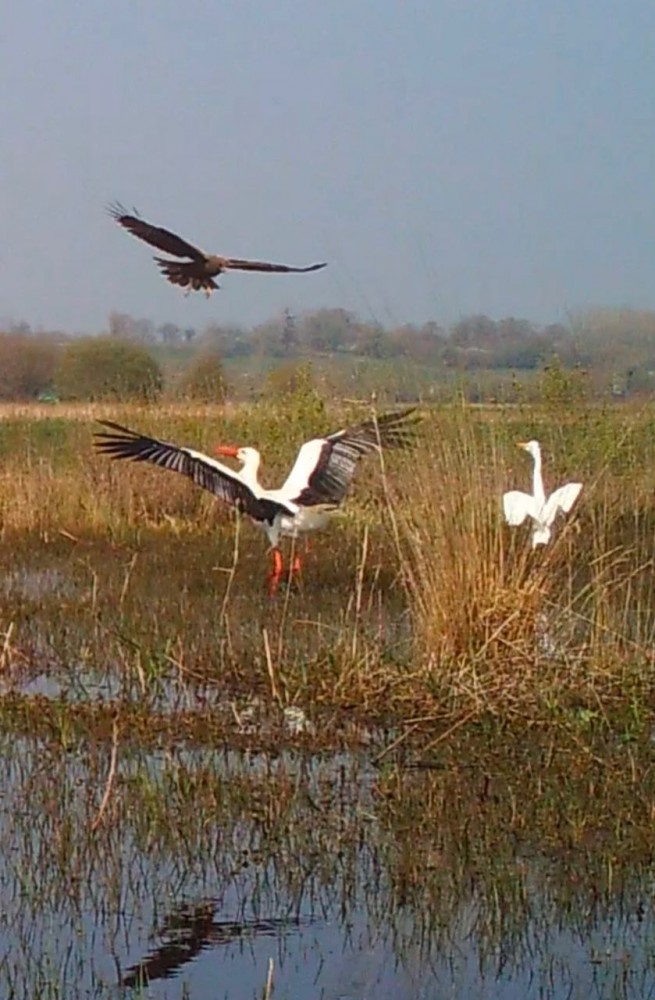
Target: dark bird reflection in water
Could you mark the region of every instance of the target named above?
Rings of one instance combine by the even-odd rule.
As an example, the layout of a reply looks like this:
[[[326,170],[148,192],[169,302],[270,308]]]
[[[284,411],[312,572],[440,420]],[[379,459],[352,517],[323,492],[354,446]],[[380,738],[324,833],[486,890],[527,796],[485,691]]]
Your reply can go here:
[[[183,905],[173,911],[156,933],[164,942],[153,950],[141,961],[130,968],[120,980],[120,985],[126,988],[140,987],[159,980],[172,978],[187,964],[202,952],[211,948],[229,945],[244,938],[267,937],[276,937],[315,922],[311,919],[298,916],[266,919],[220,920],[214,919],[220,904],[220,900],[206,900],[194,905]]]

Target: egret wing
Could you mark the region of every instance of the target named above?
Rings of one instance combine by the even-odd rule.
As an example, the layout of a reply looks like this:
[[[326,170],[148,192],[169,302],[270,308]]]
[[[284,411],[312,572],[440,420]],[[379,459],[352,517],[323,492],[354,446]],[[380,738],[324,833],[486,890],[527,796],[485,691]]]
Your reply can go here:
[[[546,524],[551,524],[560,510],[567,514],[572,508],[582,488],[582,483],[569,483],[554,491],[550,496],[547,501],[544,508],[544,515],[543,519]]]
[[[503,496],[503,510],[506,521],[509,525],[516,526],[522,524],[526,517],[530,517],[535,521],[539,519],[539,512],[537,502],[533,496],[520,491],[508,491]]]

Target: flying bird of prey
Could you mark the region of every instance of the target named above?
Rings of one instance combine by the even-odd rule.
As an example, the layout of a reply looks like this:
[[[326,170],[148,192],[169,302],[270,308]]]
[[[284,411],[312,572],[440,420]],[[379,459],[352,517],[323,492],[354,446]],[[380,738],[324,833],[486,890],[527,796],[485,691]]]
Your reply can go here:
[[[134,214],[129,214],[119,202],[108,206],[108,213],[124,228],[133,235],[162,251],[179,258],[189,258],[189,260],[171,260],[159,257],[153,258],[168,281],[187,289],[186,295],[192,290],[204,290],[208,298],[218,286],[213,279],[226,270],[237,270],[279,273],[304,273],[325,268],[326,262],[301,267],[208,254],[166,229],[148,223],[133,209]]]

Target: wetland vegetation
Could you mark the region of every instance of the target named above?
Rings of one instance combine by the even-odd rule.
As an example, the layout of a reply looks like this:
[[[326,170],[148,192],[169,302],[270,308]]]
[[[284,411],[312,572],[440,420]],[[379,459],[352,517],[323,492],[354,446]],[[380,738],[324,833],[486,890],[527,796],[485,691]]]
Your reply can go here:
[[[2,780],[0,807],[0,994],[13,997],[257,997],[409,997],[650,996],[655,990],[652,962],[653,708],[655,422],[647,405],[604,406],[580,398],[574,380],[551,381],[540,405],[480,408],[453,404],[425,409],[414,451],[365,462],[343,513],[314,542],[301,579],[270,602],[265,587],[266,544],[263,535],[177,475],[142,465],[112,463],[92,450],[94,420],[107,419],[209,452],[217,442],[260,446],[268,483],[278,481],[303,439],[369,414],[367,407],[328,408],[309,392],[264,406],[6,406],[0,413],[0,729]],[[542,441],[551,483],[580,479],[585,487],[571,517],[558,523],[553,544],[532,552],[529,531],[502,524],[501,493],[530,483],[530,463],[514,443],[532,436]]]
[[[113,676],[120,689],[135,689],[141,700],[163,683],[209,685],[231,699],[256,694],[277,704],[397,725],[422,715],[431,716],[426,728],[487,716],[559,726],[587,711],[605,719],[634,705],[650,709],[653,628],[653,423],[649,408],[605,408],[562,397],[538,407],[472,408],[453,405],[425,410],[416,431],[416,449],[363,462],[351,497],[328,530],[316,536],[301,580],[270,602],[264,587],[266,543],[260,532],[180,476],[138,463],[113,463],[92,449],[96,418],[110,418],[156,436],[211,452],[215,443],[257,443],[263,452],[267,481],[278,482],[306,438],[369,414],[368,408],[331,410],[311,395],[274,407],[104,406],[4,409],[0,423],[0,558],[5,576],[1,593],[5,684],[25,671],[51,674],[58,668]],[[552,482],[580,479],[585,487],[571,517],[559,521],[552,544],[532,552],[527,528],[509,529],[501,520],[503,490],[529,483],[532,468],[515,441],[528,437],[542,439]]]

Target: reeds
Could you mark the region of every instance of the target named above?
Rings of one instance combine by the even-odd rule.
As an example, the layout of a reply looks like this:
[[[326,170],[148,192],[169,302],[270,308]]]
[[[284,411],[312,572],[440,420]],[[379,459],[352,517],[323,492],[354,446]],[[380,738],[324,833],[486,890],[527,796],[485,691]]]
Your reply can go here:
[[[487,419],[471,410],[447,409],[430,421],[419,462],[414,463],[410,494],[406,482],[395,483],[394,496],[404,574],[413,623],[415,656],[437,701],[462,714],[529,712],[577,698],[586,700],[607,694],[627,667],[643,666],[650,658],[655,615],[652,546],[645,531],[644,482],[652,479],[650,462],[634,458],[632,432],[643,430],[643,415],[633,415],[633,424],[617,413],[601,414],[582,407],[553,428],[553,412],[530,410],[529,434],[546,440],[546,476],[553,488],[561,482],[582,477],[585,488],[572,514],[558,521],[551,545],[531,550],[529,526],[510,529],[503,523],[501,499],[505,490],[530,484],[532,468],[510,445],[526,436],[524,412]]]
[[[46,645],[51,662],[80,662],[135,678],[142,693],[171,671],[187,678],[265,694],[281,708],[296,704],[310,710],[346,708],[369,718],[444,718],[447,726],[488,713],[548,718],[580,705],[606,711],[631,699],[651,701],[651,650],[655,636],[654,543],[655,435],[649,411],[605,410],[577,403],[570,407],[491,409],[445,406],[426,411],[413,451],[363,463],[341,517],[315,541],[302,582],[271,605],[264,590],[266,544],[260,532],[247,522],[235,525],[233,514],[180,476],[139,464],[113,464],[93,450],[94,417],[109,418],[163,438],[211,452],[213,443],[252,443],[263,449],[268,483],[279,482],[303,439],[369,414],[336,410],[331,415],[292,409],[272,422],[269,407],[78,407],[0,410],[0,560],[6,574],[56,567],[78,598],[17,602],[10,589],[0,599],[0,628],[23,663]],[[514,443],[528,436],[542,440],[547,487],[576,478],[585,486],[572,515],[557,522],[552,544],[532,551],[528,526],[511,529],[502,522],[502,492],[530,485],[531,463]]]

